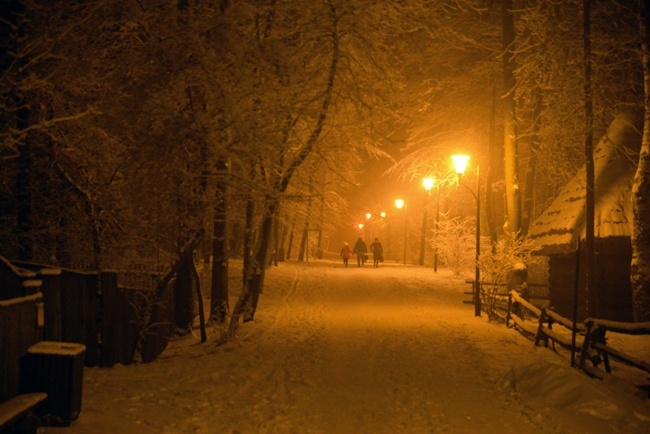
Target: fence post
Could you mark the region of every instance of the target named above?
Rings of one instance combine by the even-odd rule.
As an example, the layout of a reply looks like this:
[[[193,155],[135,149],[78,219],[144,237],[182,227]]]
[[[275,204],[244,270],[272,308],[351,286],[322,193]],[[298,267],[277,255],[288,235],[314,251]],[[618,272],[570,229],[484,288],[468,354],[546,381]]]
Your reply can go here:
[[[588,319],[584,321],[587,329],[584,340],[582,345],[579,363],[579,368],[584,370],[585,366],[585,362],[587,358],[588,354],[588,350],[591,344],[592,335],[592,331],[594,326],[594,323],[592,319]]]
[[[546,309],[547,308],[543,307],[541,309],[541,313],[539,319],[538,325],[538,329],[537,333],[535,337],[535,346],[538,346],[543,332],[543,327],[544,321],[546,314]],[[545,347],[548,347],[548,339],[545,339]]]
[[[512,295],[509,291],[508,296],[508,308],[506,316],[506,326],[509,327],[509,322],[511,318],[512,300]]]

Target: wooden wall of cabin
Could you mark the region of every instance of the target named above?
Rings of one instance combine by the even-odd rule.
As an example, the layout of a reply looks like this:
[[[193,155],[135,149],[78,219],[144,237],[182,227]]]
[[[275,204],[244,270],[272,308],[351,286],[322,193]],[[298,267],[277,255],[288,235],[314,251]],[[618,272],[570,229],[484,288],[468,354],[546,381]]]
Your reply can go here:
[[[598,293],[598,318],[627,322],[633,322],[632,309],[632,296],[629,278],[630,273],[631,247],[629,238],[623,237],[612,237],[604,239],[596,239],[596,281]],[[549,255],[549,284],[550,306],[557,312],[567,318],[573,318],[573,304],[575,280],[576,253]],[[586,268],[585,254],[584,249],[581,254],[579,267],[580,271],[578,297],[578,321],[582,321],[587,317],[586,288],[585,272]]]

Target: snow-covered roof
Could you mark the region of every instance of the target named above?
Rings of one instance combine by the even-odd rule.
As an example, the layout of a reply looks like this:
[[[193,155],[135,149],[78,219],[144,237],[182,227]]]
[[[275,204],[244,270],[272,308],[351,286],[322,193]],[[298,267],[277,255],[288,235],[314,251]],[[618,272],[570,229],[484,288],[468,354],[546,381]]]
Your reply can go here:
[[[631,236],[632,209],[631,189],[637,163],[641,140],[642,115],[626,113],[616,117],[594,151],[595,189],[595,214],[594,233],[597,238]],[[558,196],[552,203],[532,224],[529,235],[539,253],[546,254],[563,253],[575,250],[578,237],[585,239],[586,169],[584,165],[561,191]]]

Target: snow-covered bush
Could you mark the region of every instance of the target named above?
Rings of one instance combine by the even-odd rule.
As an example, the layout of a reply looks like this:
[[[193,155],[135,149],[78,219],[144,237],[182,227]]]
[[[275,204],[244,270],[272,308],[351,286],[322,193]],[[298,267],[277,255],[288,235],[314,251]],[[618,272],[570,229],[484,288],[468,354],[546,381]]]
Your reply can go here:
[[[538,258],[532,256],[532,243],[526,237],[520,237],[513,233],[505,232],[498,242],[490,249],[483,249],[479,261],[481,272],[481,282],[483,302],[490,319],[494,319],[499,299],[498,295],[505,295],[512,289],[520,290],[525,285],[528,265],[536,262]]]
[[[454,275],[458,276],[464,271],[470,270],[474,268],[475,249],[475,219],[471,218],[461,218],[457,217],[452,219],[444,218],[440,218],[437,237],[434,235],[430,240],[430,244],[433,249],[437,248],[438,254],[441,262],[451,270]]]

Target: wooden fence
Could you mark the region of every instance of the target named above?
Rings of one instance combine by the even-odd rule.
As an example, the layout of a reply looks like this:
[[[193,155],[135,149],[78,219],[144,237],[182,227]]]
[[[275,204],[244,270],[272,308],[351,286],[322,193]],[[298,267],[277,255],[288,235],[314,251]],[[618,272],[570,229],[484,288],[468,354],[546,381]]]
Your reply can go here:
[[[40,340],[80,343],[86,346],[84,365],[110,367],[118,363],[129,365],[139,355],[144,362],[153,361],[165,348],[171,333],[172,287],[171,283],[162,288],[148,284],[146,288],[123,287],[118,283],[118,272],[92,272],[53,268],[37,264],[17,262],[11,263],[0,256],[0,368],[0,403],[16,395],[19,378],[19,363],[29,347]],[[146,272],[144,278],[123,279],[132,283],[153,281],[152,273]],[[156,302],[148,305],[155,293]]]
[[[650,363],[636,358],[622,350],[607,344],[606,335],[607,331],[628,335],[650,335],[650,322],[638,323],[626,323],[608,320],[588,318],[582,323],[575,323],[546,307],[539,308],[528,302],[516,291],[511,291],[509,295],[508,310],[506,317],[506,325],[514,327],[527,336],[534,336],[535,345],[542,344],[555,350],[556,343],[571,352],[571,364],[578,367],[590,375],[597,378],[604,378],[603,372],[595,368],[603,361],[607,374],[611,372],[609,358],[650,373]],[[526,321],[524,317],[534,319],[537,323]],[[576,353],[580,355],[579,362],[574,361]],[[591,361],[591,365],[587,365],[587,361]]]
[[[39,325],[39,313],[42,303],[42,293],[38,292],[31,295],[0,301],[0,403],[18,395],[20,382],[19,374],[20,366],[20,358],[27,353],[28,348],[42,339],[42,324]]]

